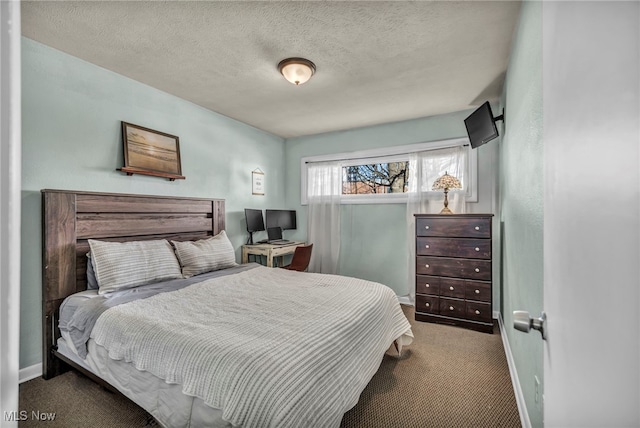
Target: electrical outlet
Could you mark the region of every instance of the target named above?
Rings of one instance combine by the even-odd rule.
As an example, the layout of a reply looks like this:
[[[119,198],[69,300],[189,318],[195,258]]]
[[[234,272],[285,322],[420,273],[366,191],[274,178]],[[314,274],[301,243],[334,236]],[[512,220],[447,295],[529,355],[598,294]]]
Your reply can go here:
[[[535,393],[534,400],[537,408],[541,408],[540,389],[540,381],[538,377],[534,375]]]

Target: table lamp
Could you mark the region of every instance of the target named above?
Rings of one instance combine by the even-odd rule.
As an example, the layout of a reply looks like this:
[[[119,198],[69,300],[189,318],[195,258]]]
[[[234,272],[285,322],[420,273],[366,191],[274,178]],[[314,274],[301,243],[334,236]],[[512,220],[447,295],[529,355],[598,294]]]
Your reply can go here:
[[[462,188],[460,181],[455,177],[451,176],[446,171],[444,175],[440,177],[433,183],[432,190],[444,189],[444,196],[445,194],[444,203],[444,207],[439,214],[454,214],[448,207],[448,193],[449,189],[458,189]]]

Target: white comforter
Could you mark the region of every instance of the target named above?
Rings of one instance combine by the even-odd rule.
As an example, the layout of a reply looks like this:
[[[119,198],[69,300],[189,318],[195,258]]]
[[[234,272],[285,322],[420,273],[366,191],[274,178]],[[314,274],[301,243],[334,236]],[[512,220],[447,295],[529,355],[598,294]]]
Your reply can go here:
[[[261,267],[242,273],[206,281],[177,291],[164,293],[109,309],[98,318],[91,337],[108,350],[110,358],[131,362],[140,370],[148,371],[170,383],[180,383],[185,394],[202,398],[206,404],[223,410],[223,419],[236,426],[264,428],[307,427],[338,427],[344,413],[356,404],[360,394],[377,370],[387,349],[395,339],[406,345],[412,341],[412,332],[392,290],[381,284],[341,276],[303,273]]]

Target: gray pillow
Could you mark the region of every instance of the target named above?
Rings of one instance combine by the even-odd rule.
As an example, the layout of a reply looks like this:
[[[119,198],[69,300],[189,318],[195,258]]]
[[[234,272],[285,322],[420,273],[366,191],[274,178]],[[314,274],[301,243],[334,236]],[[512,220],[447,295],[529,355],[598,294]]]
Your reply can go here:
[[[86,278],[87,276],[87,289],[97,289],[99,288],[95,274],[93,263],[91,257],[91,253],[87,253],[86,255],[87,259]]]
[[[225,232],[224,230],[211,238],[195,241],[172,241],[182,269],[182,276],[186,278],[203,273],[227,268],[237,266],[235,259],[235,251]]]
[[[127,242],[112,242],[93,240],[88,240],[91,250],[91,255],[95,274],[99,288],[98,294],[103,294],[121,289],[132,288],[137,286],[182,277],[180,267],[170,243],[166,240],[137,241]]]

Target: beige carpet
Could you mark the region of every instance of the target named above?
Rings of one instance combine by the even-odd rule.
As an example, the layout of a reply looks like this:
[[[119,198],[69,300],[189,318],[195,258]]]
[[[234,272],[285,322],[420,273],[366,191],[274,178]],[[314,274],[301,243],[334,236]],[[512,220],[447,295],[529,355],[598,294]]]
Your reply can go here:
[[[142,427],[152,420],[145,411],[123,396],[110,392],[77,372],[70,371],[47,381],[40,378],[31,380],[20,385],[19,409],[27,412],[26,420],[19,422],[18,427],[39,427],[82,428],[87,427],[108,428]],[[40,421],[32,417],[33,411],[43,413],[55,413],[55,419],[51,421]]]
[[[413,321],[412,307],[403,307],[412,324],[416,341],[405,350],[401,359],[386,354],[378,372],[363,392],[357,405],[344,416],[341,428],[394,428],[453,427],[468,428],[491,427],[520,427],[520,421],[501,339],[498,329],[491,335],[453,327]],[[97,428],[126,427],[142,427],[154,424],[146,412],[121,396],[109,392],[76,372],[72,371],[48,381],[38,378],[20,385],[20,410],[27,410],[28,419],[19,423],[19,427],[93,427]],[[31,411],[56,412],[55,421],[41,422],[31,419]]]
[[[458,427],[462,428],[499,427],[521,427],[519,415],[501,337],[497,325],[492,335],[450,326],[414,321],[412,307],[402,306],[410,321],[415,338],[414,343],[405,350],[401,359],[386,355],[380,368],[360,397],[359,403],[343,417],[341,428],[421,427]]]

